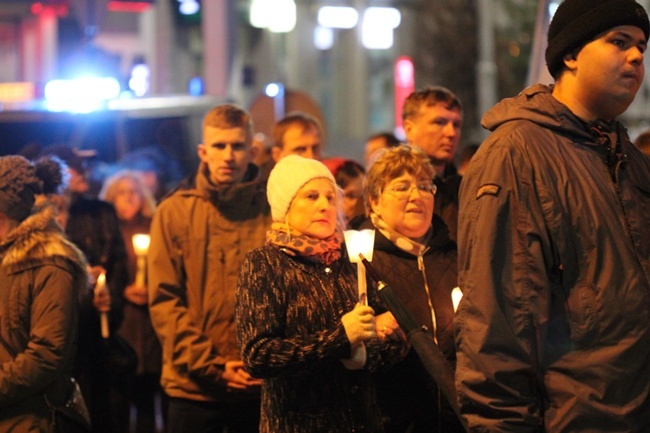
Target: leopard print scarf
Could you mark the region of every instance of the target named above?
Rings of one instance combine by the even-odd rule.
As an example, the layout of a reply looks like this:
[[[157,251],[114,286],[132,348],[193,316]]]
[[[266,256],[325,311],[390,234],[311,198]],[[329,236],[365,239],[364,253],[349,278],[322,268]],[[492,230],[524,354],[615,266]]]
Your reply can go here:
[[[271,227],[266,236],[266,244],[275,245],[280,247],[287,253],[291,255],[299,255],[315,262],[321,262],[328,265],[336,261],[342,256],[341,249],[341,237],[337,230],[331,237],[323,239],[319,239],[307,236],[303,234],[283,223],[274,222]]]

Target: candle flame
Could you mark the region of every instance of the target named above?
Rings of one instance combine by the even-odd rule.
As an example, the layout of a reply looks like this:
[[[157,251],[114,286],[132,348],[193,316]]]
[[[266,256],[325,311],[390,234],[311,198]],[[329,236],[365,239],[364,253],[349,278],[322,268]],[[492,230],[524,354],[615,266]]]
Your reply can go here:
[[[460,288],[458,287],[457,287],[453,289],[451,294],[454,311],[455,313],[462,298],[463,294]]]
[[[139,256],[143,256],[147,254],[150,243],[150,236],[147,234],[135,234],[132,238],[133,245],[135,253]]]

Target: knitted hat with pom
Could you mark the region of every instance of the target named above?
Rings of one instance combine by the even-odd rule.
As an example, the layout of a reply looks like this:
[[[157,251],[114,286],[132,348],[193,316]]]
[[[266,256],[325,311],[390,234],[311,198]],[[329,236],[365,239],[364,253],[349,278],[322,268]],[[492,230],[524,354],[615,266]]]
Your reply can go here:
[[[30,215],[35,202],[35,194],[45,194],[60,193],[62,188],[66,186],[68,180],[68,176],[65,164],[56,157],[44,157],[33,163],[21,156],[13,155],[0,157],[0,212],[10,218],[21,222]]]
[[[35,201],[35,194],[41,191],[42,187],[41,180],[37,177],[35,169],[28,160],[21,156],[6,156],[0,158],[0,212],[12,219],[19,221],[24,220],[30,213]]]
[[[288,155],[280,160],[274,167],[270,173],[267,185],[267,197],[270,205],[273,220],[277,222],[284,222],[285,217],[294,198],[300,189],[311,180],[318,178],[325,178],[331,181],[333,185],[337,185],[329,169],[322,163],[316,160],[306,158],[296,155]]]
[[[550,24],[548,32],[548,44],[545,55],[547,67],[552,76],[556,78],[558,73],[562,70],[564,56],[592,41],[595,37],[612,28],[623,25],[630,25],[638,27],[644,32],[647,41],[650,30],[650,26],[645,9],[634,0],[565,0],[558,8]]]

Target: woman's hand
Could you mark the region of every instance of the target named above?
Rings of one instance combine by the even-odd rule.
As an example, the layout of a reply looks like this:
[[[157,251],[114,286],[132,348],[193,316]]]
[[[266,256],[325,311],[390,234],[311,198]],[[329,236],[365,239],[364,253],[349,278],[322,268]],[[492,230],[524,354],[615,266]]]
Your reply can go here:
[[[406,337],[404,333],[399,326],[399,325],[391,312],[386,312],[376,317],[376,331],[377,337],[381,340],[388,338],[398,341],[406,341]]]
[[[88,269],[89,283],[93,289],[93,296],[92,303],[99,313],[109,313],[111,306],[111,296],[105,281],[98,284],[99,275],[103,273],[105,274],[105,270],[100,266],[93,266]]]
[[[376,332],[374,310],[370,307],[357,304],[353,310],[342,316],[341,320],[351,346],[354,347],[366,341],[377,338]]]
[[[124,294],[125,299],[134,304],[141,306],[147,305],[148,298],[147,289],[146,287],[134,284],[133,284],[126,287]]]

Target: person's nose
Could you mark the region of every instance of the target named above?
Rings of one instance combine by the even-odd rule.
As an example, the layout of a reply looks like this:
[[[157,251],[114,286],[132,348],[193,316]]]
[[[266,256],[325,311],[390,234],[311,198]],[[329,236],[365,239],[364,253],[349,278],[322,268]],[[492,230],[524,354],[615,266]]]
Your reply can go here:
[[[321,212],[326,212],[333,206],[331,202],[329,201],[327,197],[323,196],[320,196],[317,202],[318,210]]]
[[[450,121],[445,125],[444,130],[445,135],[449,137],[455,137],[457,133],[457,131],[453,123],[453,122]]]
[[[224,150],[224,159],[228,161],[232,161],[234,158],[234,151],[232,146],[230,145],[228,145]]]
[[[419,189],[415,186],[411,186],[410,190],[409,191],[409,201],[414,201],[422,199],[423,197],[424,192]]]
[[[630,49],[629,54],[629,62],[637,66],[643,64],[644,55],[642,51],[636,46],[634,46]]]

